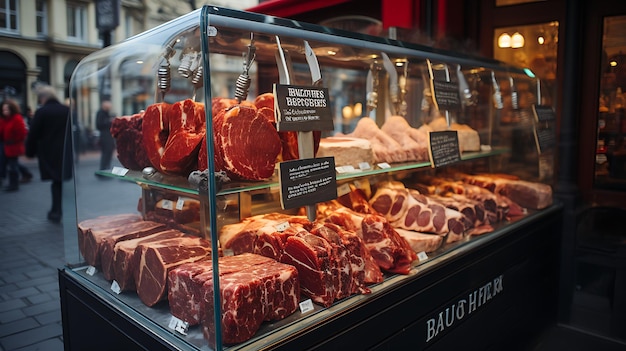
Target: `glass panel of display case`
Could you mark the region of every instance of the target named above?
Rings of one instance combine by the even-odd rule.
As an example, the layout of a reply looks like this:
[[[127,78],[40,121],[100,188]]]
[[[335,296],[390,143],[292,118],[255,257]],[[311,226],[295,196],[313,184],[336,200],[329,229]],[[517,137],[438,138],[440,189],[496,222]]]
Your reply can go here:
[[[208,6],[89,56],[77,66],[70,85],[76,107],[72,119],[94,115],[101,98],[100,87],[108,81],[111,102],[122,115],[111,124],[120,165],[97,171],[98,185],[76,178],[72,193],[106,193],[98,207],[81,204],[82,196],[74,196],[78,234],[74,227],[65,230],[66,243],[81,255],[68,256],[70,272],[124,313],[145,323],[145,328],[185,349],[251,349],[286,340],[290,336],[364,303],[405,280],[417,279],[421,270],[477,246],[552,204],[551,189],[541,171],[541,157],[551,152],[539,134],[551,133],[539,103],[541,91],[533,72],[495,61],[271,17]],[[329,157],[335,164],[327,173],[338,198],[287,208],[283,186],[304,174],[307,182],[293,183],[293,197],[315,190],[321,180],[308,173]],[[405,199],[400,214],[384,208],[392,196]],[[451,166],[432,167],[448,153],[460,155]],[[327,258],[338,253],[354,255],[359,264]],[[387,235],[385,243],[365,241],[367,223],[376,231],[367,241]],[[111,252],[130,258],[116,272]],[[395,245],[393,258],[379,249],[381,245]],[[420,221],[410,219],[409,207],[422,213]],[[301,161],[299,169],[280,168]],[[301,157],[310,151],[316,158]]]

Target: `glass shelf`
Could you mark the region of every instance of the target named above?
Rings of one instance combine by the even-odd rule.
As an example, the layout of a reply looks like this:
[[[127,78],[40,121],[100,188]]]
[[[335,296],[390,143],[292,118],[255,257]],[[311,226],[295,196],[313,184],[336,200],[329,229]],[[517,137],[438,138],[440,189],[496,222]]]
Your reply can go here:
[[[151,175],[145,175],[139,171],[114,169],[110,171],[96,171],[97,175],[136,183],[141,186],[145,186],[159,189],[170,190],[189,195],[198,195],[198,189],[193,188],[185,177],[164,175],[160,173],[155,173]],[[388,168],[377,166],[373,168],[365,170],[357,170],[353,172],[337,174],[337,180],[343,180],[361,177],[365,177],[401,171],[412,170],[423,168],[428,168],[431,166],[430,162],[426,162],[416,163],[410,162],[406,163],[391,164]],[[276,173],[272,178],[266,181],[252,182],[243,182],[233,181],[223,184],[221,189],[217,195],[219,196],[272,188],[273,187],[279,187],[279,180]],[[490,151],[468,152],[462,153],[461,158],[462,161],[468,161],[500,155],[510,152],[509,148],[494,148]]]

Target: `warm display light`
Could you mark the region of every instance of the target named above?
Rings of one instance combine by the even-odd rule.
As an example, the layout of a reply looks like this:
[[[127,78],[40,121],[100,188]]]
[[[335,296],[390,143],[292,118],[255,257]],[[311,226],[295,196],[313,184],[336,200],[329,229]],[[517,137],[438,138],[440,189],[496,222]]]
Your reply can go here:
[[[511,45],[509,45],[513,48],[520,48],[524,46],[525,42],[523,35],[518,32],[515,32],[511,38]]]
[[[503,48],[507,48],[511,47],[511,37],[508,33],[504,33],[500,35],[498,39],[498,47]]]

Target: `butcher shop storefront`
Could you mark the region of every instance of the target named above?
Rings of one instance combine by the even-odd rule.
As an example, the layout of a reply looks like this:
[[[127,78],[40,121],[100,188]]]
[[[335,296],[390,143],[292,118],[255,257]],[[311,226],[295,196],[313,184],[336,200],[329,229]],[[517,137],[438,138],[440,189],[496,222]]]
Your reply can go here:
[[[556,314],[562,204],[553,197],[551,169],[542,156],[554,152],[553,108],[539,103],[540,83],[532,72],[497,61],[426,46],[270,16],[208,6],[86,57],[73,71],[71,90],[80,106],[108,92],[121,113],[111,124],[118,157],[113,168],[94,171],[99,178],[112,180],[93,189],[77,175],[66,197],[64,238],[68,264],[59,270],[65,349],[234,350],[338,349],[348,344],[354,349],[418,349],[447,350],[464,346],[493,349],[532,348]],[[510,126],[500,120],[503,110],[526,116],[530,138],[521,150],[513,145]],[[116,192],[115,200],[88,206],[79,195],[95,191]]]

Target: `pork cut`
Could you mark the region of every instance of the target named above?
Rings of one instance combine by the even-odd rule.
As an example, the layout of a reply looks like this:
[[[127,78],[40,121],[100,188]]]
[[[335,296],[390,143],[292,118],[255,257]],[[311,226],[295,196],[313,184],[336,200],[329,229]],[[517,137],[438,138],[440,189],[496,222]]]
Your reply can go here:
[[[420,130],[411,127],[404,117],[400,116],[390,116],[385,121],[381,127],[381,131],[385,133],[395,140],[401,145],[401,149],[397,152],[403,151],[406,155],[408,161],[426,161],[429,159],[428,148],[428,135]]]
[[[512,179],[509,177],[490,174],[482,174],[478,175],[463,175],[462,178],[465,182],[485,188],[496,194],[502,195],[510,199],[515,203],[523,207],[533,209],[542,209],[552,204],[552,190],[550,186],[545,184],[535,182],[531,182],[518,179]]]
[[[409,244],[413,251],[417,253],[424,252],[429,253],[434,251],[438,249],[442,245],[444,237],[439,235],[426,233],[422,233],[403,229],[399,228],[395,228],[399,235],[403,237]]]
[[[184,233],[174,229],[170,229],[139,238],[122,241],[117,243],[114,248],[113,263],[113,278],[117,283],[121,291],[136,291],[135,276],[138,276],[137,269],[137,261],[134,256],[136,249],[140,244],[165,240],[184,236]]]
[[[134,254],[137,261],[137,275],[135,278],[137,293],[141,301],[148,306],[153,306],[162,300],[167,297],[167,274],[171,269],[184,263],[193,262],[203,259],[211,254],[211,245],[209,241],[201,238],[190,236],[186,236],[177,238],[154,242],[140,244],[136,249]]]
[[[385,162],[391,163],[396,162],[403,162],[407,161],[407,154],[401,151],[402,147],[399,143],[384,132],[377,126],[375,121],[367,117],[362,117],[358,122],[353,132],[346,136],[366,139],[371,142],[372,149],[376,163]]]

